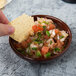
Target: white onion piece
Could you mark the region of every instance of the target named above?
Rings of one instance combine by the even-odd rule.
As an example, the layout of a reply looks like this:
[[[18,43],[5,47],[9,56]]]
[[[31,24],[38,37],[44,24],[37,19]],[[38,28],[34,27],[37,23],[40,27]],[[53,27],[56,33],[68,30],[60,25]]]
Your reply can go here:
[[[31,48],[35,47],[39,47],[38,46],[32,43],[30,46]]]
[[[57,37],[58,41],[60,39],[58,34]]]
[[[55,30],[53,30],[51,36],[52,37],[53,37],[57,34],[55,34]]]
[[[54,30],[50,30],[49,33],[52,34],[52,31]]]

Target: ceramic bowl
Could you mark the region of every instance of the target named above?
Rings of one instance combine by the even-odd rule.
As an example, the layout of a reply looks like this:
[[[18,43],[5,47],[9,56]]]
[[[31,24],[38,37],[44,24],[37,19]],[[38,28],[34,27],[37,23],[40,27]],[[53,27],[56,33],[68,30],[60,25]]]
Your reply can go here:
[[[14,41],[15,42],[12,38],[9,37],[9,42],[11,47],[16,54],[17,55],[25,60],[26,60],[33,63],[35,62],[40,63],[45,63],[49,62],[54,59],[55,59],[63,54],[65,53],[63,52],[66,52],[70,45],[71,44],[72,36],[71,30],[69,29],[68,25],[61,20],[55,17],[47,15],[35,15],[31,16],[34,17],[35,22],[37,19],[37,17],[47,18],[48,19],[52,19],[53,21],[56,25],[56,26],[62,30],[66,31],[68,34],[69,35],[67,39],[67,43],[63,51],[56,55],[51,57],[52,58],[44,59],[35,59],[27,57],[23,55],[19,52],[17,51],[14,45]]]

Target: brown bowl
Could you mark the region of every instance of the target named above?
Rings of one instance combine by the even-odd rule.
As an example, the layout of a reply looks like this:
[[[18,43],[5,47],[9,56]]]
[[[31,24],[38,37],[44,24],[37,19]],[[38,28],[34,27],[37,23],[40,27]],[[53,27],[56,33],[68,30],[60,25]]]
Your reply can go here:
[[[50,57],[52,58],[44,59],[35,59],[24,56],[24,55],[17,51],[14,45],[14,41],[15,42],[12,38],[9,37],[9,41],[10,45],[13,50],[17,55],[25,60],[26,60],[33,63],[33,62],[37,62],[42,63],[51,62],[49,61],[55,59],[60,56],[65,52],[66,52],[69,47],[71,43],[72,37],[71,31],[67,25],[68,24],[66,24],[61,20],[55,17],[47,15],[34,15],[31,17],[34,17],[35,22],[37,19],[37,17],[44,17],[42,18],[52,19],[53,21],[57,26],[58,27],[62,30],[64,30],[70,35],[68,37],[66,46],[62,52],[61,52],[57,55]]]

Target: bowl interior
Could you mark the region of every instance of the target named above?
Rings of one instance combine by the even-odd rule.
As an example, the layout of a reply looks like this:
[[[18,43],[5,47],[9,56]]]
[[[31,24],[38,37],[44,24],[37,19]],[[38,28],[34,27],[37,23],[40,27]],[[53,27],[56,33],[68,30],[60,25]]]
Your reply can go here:
[[[35,59],[27,57],[23,55],[19,52],[17,51],[14,45],[14,42],[17,42],[15,41],[11,38],[9,36],[9,42],[11,46],[11,47],[16,54],[22,58],[26,60],[34,62],[33,61],[43,62],[41,61],[48,61],[56,58],[63,54],[68,48],[69,47],[71,42],[72,36],[71,32],[68,26],[66,25],[68,24],[66,24],[61,20],[55,17],[46,15],[35,15],[31,16],[34,17],[35,22],[37,19],[37,17],[47,18],[48,19],[52,19],[53,21],[59,29],[66,31],[69,35],[67,39],[67,43],[63,51],[59,53],[59,54],[47,59]]]

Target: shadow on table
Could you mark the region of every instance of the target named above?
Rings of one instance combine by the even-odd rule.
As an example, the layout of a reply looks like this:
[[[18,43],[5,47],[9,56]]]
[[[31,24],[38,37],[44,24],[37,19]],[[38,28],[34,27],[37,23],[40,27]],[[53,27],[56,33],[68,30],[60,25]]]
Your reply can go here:
[[[37,76],[38,75],[39,66],[40,64],[32,64],[26,61],[25,61],[16,55],[12,50],[10,47],[8,43],[3,43],[3,44],[0,44],[0,63],[2,67],[1,68],[3,68],[0,70],[0,74],[1,76],[6,76],[7,75],[7,76]],[[2,71],[1,71],[2,70]]]

